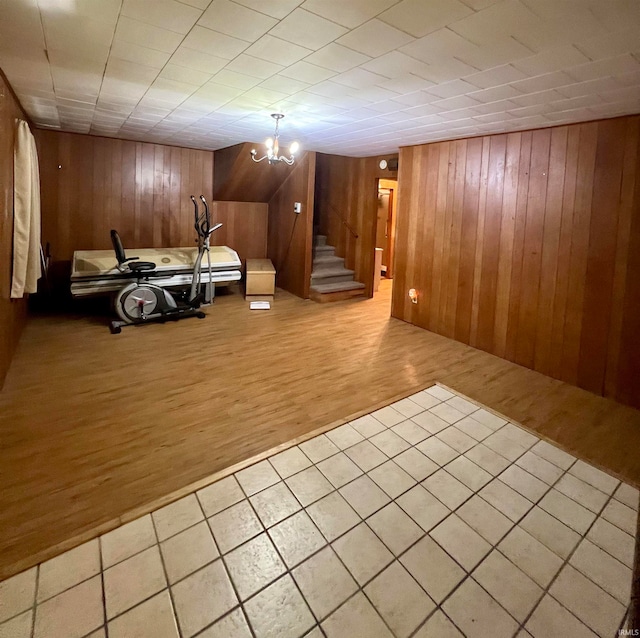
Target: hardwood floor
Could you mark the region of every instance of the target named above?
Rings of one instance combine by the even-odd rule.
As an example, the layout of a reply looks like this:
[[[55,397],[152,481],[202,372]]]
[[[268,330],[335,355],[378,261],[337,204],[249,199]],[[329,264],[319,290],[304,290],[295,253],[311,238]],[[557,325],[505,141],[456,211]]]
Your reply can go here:
[[[106,318],[94,316],[38,316],[29,320],[0,396],[0,579],[36,563],[72,542],[118,525],[129,513],[150,510],[159,499],[227,467],[330,423],[439,381],[533,429],[581,457],[637,485],[640,481],[640,413],[462,344],[390,317],[390,282],[384,282],[375,298],[320,305],[279,291],[269,312],[251,312],[238,290],[217,298],[206,319],[124,329],[120,336],[109,335]]]

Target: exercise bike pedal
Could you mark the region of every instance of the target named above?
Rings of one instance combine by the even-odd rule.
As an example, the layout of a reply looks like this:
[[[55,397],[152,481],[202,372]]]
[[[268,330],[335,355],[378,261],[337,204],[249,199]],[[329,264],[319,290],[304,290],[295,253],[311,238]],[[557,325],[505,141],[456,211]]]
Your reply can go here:
[[[200,311],[198,311],[195,316],[200,319],[202,319],[206,318],[206,314],[204,312]]]
[[[122,330],[121,326],[117,323],[119,322],[112,321],[110,324],[110,330],[111,334],[120,334]]]

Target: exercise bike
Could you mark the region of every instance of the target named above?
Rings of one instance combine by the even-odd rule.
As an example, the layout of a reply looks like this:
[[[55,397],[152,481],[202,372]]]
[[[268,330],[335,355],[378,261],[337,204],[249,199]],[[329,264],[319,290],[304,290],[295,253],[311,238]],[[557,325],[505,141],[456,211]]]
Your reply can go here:
[[[111,230],[111,238],[118,263],[117,268],[121,273],[135,277],[136,281],[124,286],[117,294],[114,304],[116,312],[121,320],[111,322],[110,329],[113,334],[120,333],[123,326],[141,324],[157,321],[161,322],[191,317],[205,318],[205,313],[200,310],[201,305],[210,304],[213,298],[212,289],[212,273],[210,253],[210,237],[213,232],[221,227],[221,222],[211,227],[209,208],[204,196],[199,196],[204,208],[201,213],[195,196],[190,195],[194,208],[194,226],[197,236],[198,251],[192,273],[192,281],[188,291],[169,291],[151,282],[154,277],[163,277],[162,273],[156,271],[156,263],[139,261],[137,256],[127,258],[117,230]],[[206,252],[207,257],[209,278],[202,294],[202,261]]]

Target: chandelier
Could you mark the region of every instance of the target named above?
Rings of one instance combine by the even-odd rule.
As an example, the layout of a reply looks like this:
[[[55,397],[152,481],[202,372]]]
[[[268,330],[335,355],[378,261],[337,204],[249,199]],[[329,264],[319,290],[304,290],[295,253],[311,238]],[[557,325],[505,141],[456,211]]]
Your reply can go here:
[[[256,149],[252,149],[250,153],[253,161],[257,163],[267,159],[270,165],[276,164],[280,162],[284,162],[289,165],[293,164],[295,160],[294,154],[299,150],[299,144],[295,141],[290,145],[289,150],[290,155],[288,158],[283,155],[279,156],[279,121],[285,116],[280,113],[270,114],[276,120],[275,130],[273,138],[268,138],[265,142],[266,150],[266,154],[259,158],[256,157],[257,153]]]

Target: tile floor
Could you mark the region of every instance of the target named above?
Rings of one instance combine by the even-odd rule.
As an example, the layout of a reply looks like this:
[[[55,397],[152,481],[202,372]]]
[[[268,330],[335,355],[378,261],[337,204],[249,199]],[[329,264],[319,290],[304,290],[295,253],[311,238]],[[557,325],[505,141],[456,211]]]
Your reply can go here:
[[[432,387],[284,451],[40,565],[0,583],[0,638],[287,638],[484,637],[552,638],[566,635],[612,637],[624,622],[630,595],[639,492],[441,386]]]

